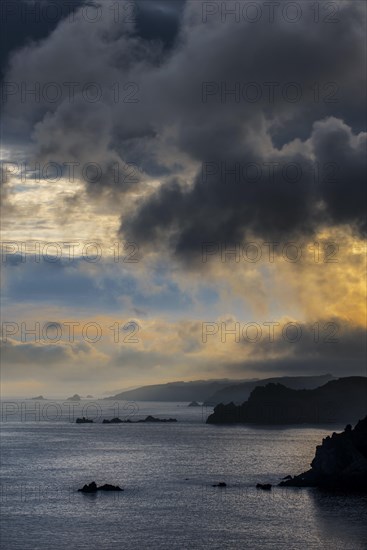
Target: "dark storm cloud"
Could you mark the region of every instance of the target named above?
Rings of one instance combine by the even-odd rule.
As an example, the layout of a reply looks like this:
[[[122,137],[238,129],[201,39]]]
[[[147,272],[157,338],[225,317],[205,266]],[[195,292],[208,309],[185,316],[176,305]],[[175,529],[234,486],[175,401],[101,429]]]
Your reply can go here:
[[[141,37],[133,22],[115,22],[113,11],[104,9],[100,21],[92,24],[83,17],[83,12],[78,12],[72,20],[63,20],[49,38],[41,42],[30,43],[25,48],[12,52],[10,67],[4,80],[2,92],[4,107],[3,131],[7,144],[22,144],[28,167],[33,167],[37,161],[43,166],[51,162],[62,168],[70,163],[75,165],[74,177],[84,179],[93,194],[108,188],[121,192],[138,189],[139,183],[144,182],[145,172],[157,175],[168,173],[167,169],[157,156],[155,143],[157,131],[151,119],[141,114],[140,74],[157,67],[163,55],[162,41],[159,37],[159,27],[153,41]],[[174,20],[177,33],[177,10],[167,9],[165,2],[157,3],[156,10],[161,10],[163,19]],[[84,166],[95,163],[100,172],[95,179],[82,176]],[[143,3],[136,12],[136,26],[148,7]],[[88,85],[99,96],[96,100],[86,98]],[[48,90],[57,96],[56,100],[47,100]],[[119,2],[121,9],[126,4]]]
[[[174,44],[179,32],[180,24],[180,20],[184,6],[186,0],[156,0],[153,2],[150,0],[138,0],[136,3],[137,7],[136,12],[136,23],[135,27],[137,35],[144,39],[149,41],[153,40],[157,40],[162,42],[165,48],[171,48]]]
[[[162,239],[164,233],[169,235],[171,244],[182,255],[200,250],[200,243],[208,241],[240,242],[248,231],[266,238],[311,233],[322,224],[349,223],[366,233],[365,214],[366,197],[364,184],[366,175],[365,136],[355,136],[363,127],[355,113],[365,112],[364,99],[360,89],[364,59],[361,22],[364,18],[359,4],[341,5],[340,23],[321,28],[309,22],[301,27],[266,25],[241,27],[234,25],[220,25],[210,29],[187,29],[186,43],[176,60],[182,75],[190,74],[190,80],[183,84],[177,71],[178,81],[174,93],[182,83],[182,91],[177,93],[181,100],[178,118],[183,117],[178,130],[179,146],[201,163],[215,161],[215,168],[223,161],[229,169],[236,165],[255,163],[264,170],[265,163],[278,163],[273,178],[262,178],[260,182],[242,181],[238,183],[225,181],[219,168],[216,174],[203,179],[201,171],[190,189],[173,179],[140,206],[139,210],[122,223],[122,231],[146,241]],[[232,91],[238,82],[299,82],[302,96],[299,102],[288,101],[281,97],[272,102],[263,94],[259,102],[248,104],[239,96],[237,101],[233,97],[221,94],[221,85]],[[279,128],[285,142],[299,137],[308,143],[312,153],[304,145],[292,150],[277,150],[266,142]],[[302,178],[295,183],[284,176],[281,168],[295,162],[302,171]],[[203,81],[208,83],[210,92],[203,103],[192,100]],[[325,101],[319,99],[310,87],[314,81],[327,93]],[[315,179],[315,170],[321,168],[324,172]]]
[[[349,128],[334,119],[329,119],[325,124],[317,123],[313,138],[313,144],[319,164],[324,166],[333,164],[337,165],[334,178],[324,178],[320,187],[320,194],[327,207],[332,222],[337,223],[357,224],[362,234],[367,235],[366,203],[367,193],[366,181],[367,177],[366,164],[367,142],[367,134],[361,135],[359,139],[355,138]]]
[[[42,7],[42,11],[37,12],[32,2],[28,0],[4,0],[1,5],[1,10],[0,12],[3,22],[1,30],[2,34],[2,39],[0,53],[0,66],[1,76],[4,75],[10,53],[30,42],[45,39],[57,26],[61,20],[70,16],[72,12],[77,10],[83,4],[91,4],[86,0],[73,0],[73,2],[66,0],[42,0],[42,3],[38,1],[38,7]],[[52,6],[49,12],[45,11],[48,5]]]
[[[2,29],[2,47],[0,51],[0,70],[3,77],[10,53],[20,48],[31,42],[45,39],[58,25],[64,19],[72,20],[73,15],[82,6],[91,6],[90,16],[92,19],[92,6],[99,6],[110,10],[118,4],[112,2],[107,5],[97,1],[84,0],[3,0],[0,13],[4,22]],[[180,17],[186,0],[139,0],[131,3],[131,18],[136,20],[136,34],[145,40],[154,40],[161,41],[166,49],[172,47],[179,31]]]
[[[363,87],[365,5],[358,2],[339,2],[338,22],[333,23],[313,22],[308,4],[302,2],[304,16],[295,24],[281,20],[271,23],[265,18],[255,24],[218,18],[202,23],[202,2],[187,2],[181,16],[181,3],[139,2],[140,14],[134,24],[116,28],[111,14],[92,27],[79,18],[73,25],[62,22],[42,44],[25,49],[12,57],[7,77],[10,81],[99,82],[104,89],[101,102],[86,104],[80,93],[73,103],[62,99],[52,104],[42,100],[36,105],[10,97],[6,107],[6,115],[13,124],[13,131],[25,135],[33,132],[34,156],[45,161],[95,161],[103,165],[105,177],[87,187],[95,194],[112,185],[111,166],[120,161],[137,163],[143,171],[143,179],[162,177],[162,186],[123,217],[121,227],[123,233],[155,247],[163,235],[178,254],[185,256],[199,250],[202,241],[239,241],[248,233],[269,236],[309,234],[323,224],[348,223],[365,232],[363,179],[365,175],[362,124],[356,113],[365,113]],[[202,163],[223,161],[229,166],[254,163],[266,173],[266,163],[274,163],[274,178],[257,181],[224,182],[220,172],[203,179],[201,169]],[[115,102],[110,87],[115,81],[136,83],[139,92],[137,103]],[[193,165],[200,165],[195,180],[189,182],[179,168],[183,155]],[[295,162],[302,170],[302,178],[296,182],[284,177],[283,166]],[[262,91],[257,101],[249,100],[242,87],[252,82]],[[241,91],[237,99],[225,93],[238,85]],[[275,98],[269,97],[269,83],[275,83]],[[301,94],[294,100],[294,89]],[[331,163],[338,164],[333,173]],[[315,178],[317,168],[322,172]]]
[[[232,175],[225,182],[218,162],[209,167],[215,174],[204,178],[202,172],[198,174],[193,187],[189,190],[175,181],[164,186],[144,203],[136,214],[122,224],[123,230],[141,241],[162,239],[164,233],[168,234],[175,249],[179,254],[194,253],[201,254],[201,244],[207,242],[224,242],[232,244],[241,242],[248,232],[267,239],[295,238],[299,235],[309,235],[322,224],[350,224],[366,234],[366,210],[366,136],[354,137],[350,128],[337,119],[328,119],[315,125],[309,143],[315,156],[314,162],[305,154],[259,156],[248,154],[244,156],[228,152],[224,158],[228,169],[233,168],[236,164],[255,163],[263,170],[263,177],[257,182],[236,181]],[[289,179],[296,177],[291,172],[293,162],[302,172],[299,181],[293,182],[286,179],[282,167],[289,167]],[[274,163],[274,177],[267,177],[265,166],[266,162]],[[324,167],[324,173],[315,181],[316,166]],[[213,154],[210,159],[218,158]]]
[[[296,184],[285,179],[280,168],[276,168],[274,180],[267,178],[255,183],[243,181],[230,184],[224,181],[220,172],[204,181],[200,171],[191,189],[172,180],[144,203],[136,213],[122,223],[122,230],[141,239],[158,240],[167,232],[176,251],[183,254],[200,250],[200,242],[207,241],[239,242],[248,230],[264,237],[286,234],[291,237],[298,233],[310,233],[323,222],[332,224],[349,223],[365,231],[365,166],[364,137],[357,140],[343,120],[360,132],[361,122],[356,120],[356,109],[365,112],[364,100],[359,88],[364,55],[358,5],[344,4],[339,23],[321,29],[310,22],[302,27],[264,25],[244,27],[224,25],[208,30],[204,28],[201,35],[195,28],[187,33],[187,43],[178,57],[182,74],[190,74],[189,82],[182,85],[186,93],[181,92],[181,111],[184,121],[180,124],[178,138],[181,147],[200,163],[223,160],[229,168],[239,164],[255,163],[263,168],[266,162],[277,162],[282,165],[296,162],[302,169],[304,177]],[[232,90],[238,82],[297,82],[302,86],[302,100],[292,103],[281,98],[273,104],[266,100],[265,93],[259,102],[248,104],[221,97],[221,84]],[[305,148],[287,153],[269,149],[265,140],[280,128],[286,128],[287,141],[301,137],[304,141],[308,138],[314,156],[312,160]],[[311,82],[334,82],[328,90],[333,96],[331,101],[317,101]],[[200,89],[200,80],[213,84],[205,104],[193,101],[195,87]],[[314,177],[316,166],[326,170],[316,183]]]

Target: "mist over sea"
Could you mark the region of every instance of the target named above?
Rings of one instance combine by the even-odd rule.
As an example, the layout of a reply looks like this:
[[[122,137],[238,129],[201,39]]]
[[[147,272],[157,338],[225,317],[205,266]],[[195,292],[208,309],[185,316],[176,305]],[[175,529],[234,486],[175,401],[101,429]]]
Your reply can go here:
[[[204,423],[212,408],[188,407],[186,403],[164,403],[97,401],[83,401],[74,405],[66,401],[3,401],[2,405],[1,446],[2,483],[1,488],[1,545],[4,550],[127,549],[286,549],[365,549],[367,538],[367,496],[332,494],[314,489],[273,488],[271,493],[255,489],[256,482],[278,483],[283,476],[299,473],[307,469],[322,438],[344,428],[341,424],[295,427],[212,426]],[[111,418],[117,414],[122,419],[137,420],[151,414],[162,418],[177,417],[177,423],[101,424],[102,418]],[[97,484],[110,483],[125,488],[122,493],[81,494],[77,489],[94,480]],[[95,420],[93,424],[74,424],[82,411]],[[224,489],[211,486],[221,481],[228,483]]]

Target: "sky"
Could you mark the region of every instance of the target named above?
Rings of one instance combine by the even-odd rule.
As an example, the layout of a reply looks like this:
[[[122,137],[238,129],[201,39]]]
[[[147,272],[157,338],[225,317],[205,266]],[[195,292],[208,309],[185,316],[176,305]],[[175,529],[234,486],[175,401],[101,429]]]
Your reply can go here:
[[[307,2],[212,2],[175,0],[129,1],[5,0],[2,5],[1,104],[2,388],[3,396],[94,394],[102,397],[135,386],[181,380],[226,378],[237,379],[329,373],[335,376],[366,375],[366,152],[365,41],[366,3],[361,1]]]

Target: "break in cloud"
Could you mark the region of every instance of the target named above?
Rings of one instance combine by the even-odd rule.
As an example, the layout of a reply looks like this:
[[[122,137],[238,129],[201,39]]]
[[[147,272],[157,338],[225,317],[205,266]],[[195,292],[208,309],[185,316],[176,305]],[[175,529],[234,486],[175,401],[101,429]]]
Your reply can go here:
[[[262,15],[256,23],[220,14],[222,2],[144,1],[120,3],[119,17],[103,3],[77,2],[72,19],[63,9],[53,23],[31,24],[5,54],[4,82],[16,84],[4,107],[3,134],[7,160],[30,163],[79,163],[75,170],[75,182],[68,181],[65,169],[60,183],[30,181],[20,187],[16,170],[4,183],[6,239],[30,237],[54,240],[85,232],[105,240],[126,239],[138,243],[144,259],[128,271],[107,265],[91,270],[84,265],[45,267],[8,266],[18,277],[7,276],[6,295],[17,304],[17,297],[46,308],[53,304],[93,308],[106,313],[117,307],[124,313],[142,311],[153,322],[176,323],[180,314],[185,321],[215,319],[228,313],[238,319],[281,318],[290,315],[307,323],[317,319],[338,318],[352,330],[365,325],[363,255],[350,252],[354,242],[363,245],[366,234],[366,147],[364,86],[366,5],[362,2],[337,1],[332,4],[338,8],[333,21],[325,21],[323,10],[317,23],[308,2],[296,2],[302,16],[292,23],[278,10],[272,22],[263,2],[257,2]],[[334,241],[340,245],[339,263],[329,265],[306,262],[265,264],[202,262],[202,243],[234,245],[247,241],[302,242],[307,248],[315,241]],[[214,345],[210,358],[176,361],[171,353],[171,375],[156,370],[161,358],[149,350],[153,378],[173,379],[207,372],[226,374],[233,362],[253,373],[249,357],[224,359]],[[62,96],[51,102],[41,94],[38,103],[29,95],[23,103],[17,86],[23,82],[43,88],[54,82],[62,89]],[[269,358],[258,345],[256,369],[281,371],[289,357],[283,347],[276,358]],[[322,369],[319,357],[303,348],[293,358],[305,372],[312,361]],[[81,92],[84,85],[93,82],[103,91],[97,102],[86,101]],[[91,162],[101,165],[101,177],[83,180],[82,167]],[[82,14],[84,5],[100,7],[101,18],[93,23]],[[135,178],[116,178],[116,166],[133,166]],[[108,362],[111,382],[117,377],[112,366],[119,363],[111,352]],[[351,345],[343,356],[346,374],[354,351]],[[48,283],[51,269],[58,284],[54,295]],[[64,83],[76,83],[73,102]],[[241,170],[234,175],[222,173],[223,168]],[[136,361],[149,366],[149,355]],[[129,382],[140,379],[130,373]],[[238,2],[242,12],[247,2]]]

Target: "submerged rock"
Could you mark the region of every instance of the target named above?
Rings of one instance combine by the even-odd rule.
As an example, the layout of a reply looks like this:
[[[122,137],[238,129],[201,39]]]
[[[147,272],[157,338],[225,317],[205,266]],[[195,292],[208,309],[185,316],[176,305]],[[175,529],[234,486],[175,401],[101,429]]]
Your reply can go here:
[[[219,487],[223,488],[227,486],[228,485],[224,482],[220,482],[217,484],[213,484],[212,487]]]
[[[285,480],[281,481],[280,486],[307,487],[323,487],[332,489],[355,490],[367,491],[367,417],[357,423],[353,430],[351,425],[347,425],[344,431],[338,434],[334,432],[331,436],[324,438],[321,445],[317,446],[315,456],[311,464],[311,469],[301,474]]]

